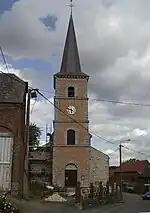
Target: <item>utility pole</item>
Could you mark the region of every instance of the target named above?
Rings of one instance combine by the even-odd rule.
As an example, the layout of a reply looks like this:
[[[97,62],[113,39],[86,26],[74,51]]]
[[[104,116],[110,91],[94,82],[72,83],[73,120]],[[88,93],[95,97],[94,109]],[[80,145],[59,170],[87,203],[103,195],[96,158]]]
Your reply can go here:
[[[24,197],[28,198],[29,190],[29,159],[28,161],[29,155],[29,133],[30,117],[30,107],[31,91],[33,90],[28,89],[27,105],[26,119],[26,123],[25,138],[25,149],[24,164],[24,180],[23,195]]]
[[[27,105],[26,114],[26,118],[25,135],[25,142],[24,159],[24,165],[23,163],[24,168],[23,183],[23,196],[27,198],[28,198],[29,194],[29,180],[30,182],[29,177],[29,134],[30,118],[30,102],[31,98],[37,98],[37,92],[36,94],[37,90],[35,89],[30,89],[28,88]]]
[[[131,141],[131,139],[127,139],[127,140],[120,141],[119,150],[119,154],[120,168],[120,196],[121,200],[123,200],[123,196],[122,183],[122,146],[123,148],[122,142],[127,142]]]
[[[122,146],[120,141],[119,149],[119,153],[120,165],[120,195],[121,201],[123,197],[122,194]]]

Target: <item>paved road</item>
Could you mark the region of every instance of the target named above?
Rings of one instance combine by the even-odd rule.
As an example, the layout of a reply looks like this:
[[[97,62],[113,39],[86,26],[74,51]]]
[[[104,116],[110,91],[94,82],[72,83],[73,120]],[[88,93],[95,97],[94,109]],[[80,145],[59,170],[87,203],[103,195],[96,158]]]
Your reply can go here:
[[[36,201],[33,201],[29,202],[16,200],[16,199],[11,197],[11,199],[9,199],[12,203],[16,205],[21,209],[22,209],[21,213],[45,213],[83,213],[81,212],[88,213],[100,213],[103,211],[99,211],[99,207],[98,209],[88,209],[84,211],[81,211],[72,207],[66,207],[66,206],[61,204],[45,203],[44,204],[40,202]],[[104,212],[106,213],[144,213],[148,212],[150,213],[150,201],[143,201],[140,196],[132,194],[125,194],[125,204],[124,204],[119,207],[115,207],[111,210],[107,211]]]
[[[148,212],[150,213],[150,201],[143,201],[139,195],[131,194],[125,194],[124,196],[125,200],[125,204],[121,206],[108,211],[105,212],[107,213],[148,213]]]

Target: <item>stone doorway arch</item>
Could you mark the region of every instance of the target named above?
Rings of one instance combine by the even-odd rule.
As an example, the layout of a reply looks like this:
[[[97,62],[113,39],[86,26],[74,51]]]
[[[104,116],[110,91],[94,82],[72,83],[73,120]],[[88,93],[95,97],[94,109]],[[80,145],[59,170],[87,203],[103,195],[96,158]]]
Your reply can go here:
[[[77,178],[78,170],[76,165],[71,163],[72,164],[67,164],[65,168],[65,187],[72,188],[76,187],[77,185]]]

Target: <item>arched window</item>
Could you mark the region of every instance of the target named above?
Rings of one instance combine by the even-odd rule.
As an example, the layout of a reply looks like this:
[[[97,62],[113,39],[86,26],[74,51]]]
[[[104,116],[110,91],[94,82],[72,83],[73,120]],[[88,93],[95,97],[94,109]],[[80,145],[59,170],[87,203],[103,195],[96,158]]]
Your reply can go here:
[[[75,131],[73,130],[68,130],[67,133],[67,145],[75,145]]]
[[[69,87],[68,88],[68,97],[75,97],[75,88],[71,86]]]

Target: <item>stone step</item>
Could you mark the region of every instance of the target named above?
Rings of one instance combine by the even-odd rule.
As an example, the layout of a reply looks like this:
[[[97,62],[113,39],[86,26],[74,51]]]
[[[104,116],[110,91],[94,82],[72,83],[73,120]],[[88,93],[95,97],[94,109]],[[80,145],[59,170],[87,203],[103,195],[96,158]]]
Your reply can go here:
[[[67,192],[68,196],[73,196],[75,193],[75,188],[67,188]]]

